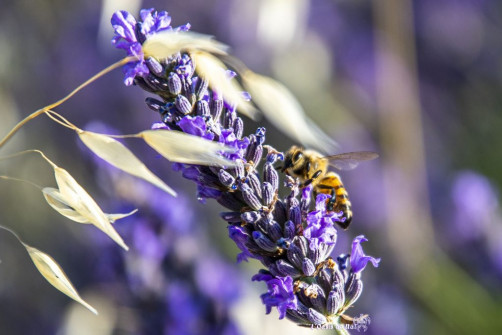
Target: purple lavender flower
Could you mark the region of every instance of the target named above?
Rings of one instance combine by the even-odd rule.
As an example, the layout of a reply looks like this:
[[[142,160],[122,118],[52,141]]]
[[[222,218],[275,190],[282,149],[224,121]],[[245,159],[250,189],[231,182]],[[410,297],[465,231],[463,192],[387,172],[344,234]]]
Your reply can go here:
[[[220,93],[211,90],[208,81],[197,76],[189,53],[181,51],[167,59],[149,60],[161,68],[146,75],[138,73],[132,79],[142,88],[158,96],[145,99],[149,108],[159,113],[167,129],[181,131],[225,144],[236,150],[226,157],[236,162],[236,166],[231,168],[182,164],[175,164],[175,168],[186,178],[197,183],[197,197],[201,200],[213,198],[228,210],[220,215],[228,224],[229,235],[242,252],[237,256],[238,261],[254,258],[267,267],[252,279],[266,282],[269,291],[261,296],[268,314],[274,306],[278,309],[281,319],[286,317],[301,325],[315,325],[336,324],[344,313],[358,298],[362,291],[361,273],[368,261],[378,264],[377,260],[364,254],[360,246],[361,237],[357,238],[357,247],[352,249],[351,270],[333,260],[330,256],[334,249],[337,238],[335,223],[343,220],[339,213],[327,210],[326,205],[329,195],[320,194],[315,197],[315,210],[310,210],[313,192],[312,187],[303,188],[300,196],[299,182],[284,174],[280,175],[274,165],[279,160],[283,160],[285,155],[264,144],[265,138],[265,128],[260,128],[253,134],[243,136],[244,122],[237,114],[236,106],[228,103]],[[281,178],[289,190],[285,197],[278,194]],[[136,42],[149,37],[136,28]],[[265,148],[266,152],[263,166],[259,168]],[[237,74],[229,72],[230,77]]]
[[[279,309],[280,319],[284,318],[288,309],[297,309],[297,298],[294,292],[293,285],[293,280],[290,276],[284,277],[275,277],[265,272],[261,272],[252,277],[252,281],[265,281],[269,291],[261,296],[263,302],[266,306],[268,315],[271,311],[272,306],[276,306]]]
[[[122,68],[125,75],[124,83],[128,86],[132,85],[136,76],[147,76],[151,70],[154,72],[159,69],[159,65],[152,59],[145,60],[141,46],[148,36],[163,31],[174,30],[170,25],[171,19],[167,12],[163,11],[159,13],[151,9],[145,9],[141,10],[140,15],[143,22],[138,22],[131,14],[126,11],[119,11],[114,13],[111,20],[111,23],[115,31],[115,35],[112,39],[112,43],[117,48],[125,50],[128,56],[138,57],[138,61],[128,63]],[[185,25],[174,29],[177,31],[185,31],[189,29],[190,25]]]
[[[361,242],[369,241],[362,235],[359,235],[353,240],[351,253],[350,260],[351,269],[353,273],[358,273],[362,271],[366,267],[367,263],[371,261],[374,267],[378,267],[379,261],[380,263],[380,258],[377,259],[371,256],[365,255],[361,245]]]

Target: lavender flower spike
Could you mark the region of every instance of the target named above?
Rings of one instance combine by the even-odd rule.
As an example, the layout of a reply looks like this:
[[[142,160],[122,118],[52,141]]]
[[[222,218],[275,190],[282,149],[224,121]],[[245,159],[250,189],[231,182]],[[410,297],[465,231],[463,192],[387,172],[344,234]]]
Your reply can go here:
[[[285,317],[300,325],[317,326],[338,324],[345,311],[355,303],[362,291],[361,272],[369,260],[376,266],[380,260],[364,255],[360,243],[365,240],[363,236],[357,237],[353,245],[350,269],[345,265],[347,258],[341,257],[339,263],[331,258],[337,239],[336,223],[343,220],[339,213],[326,209],[329,195],[321,194],[315,196],[312,186],[301,189],[298,181],[282,173],[278,173],[275,164],[284,159],[284,155],[265,143],[265,128],[258,128],[255,133],[244,136],[244,121],[237,114],[237,106],[226,99],[224,94],[211,90],[211,83],[196,74],[194,63],[189,53],[180,51],[165,59],[148,58],[148,73],[129,71],[129,79],[143,89],[158,96],[145,99],[149,108],[159,113],[165,129],[181,131],[230,146],[236,151],[222,155],[236,163],[232,168],[228,168],[182,164],[175,164],[176,169],[186,178],[197,184],[197,198],[202,201],[211,197],[227,209],[220,215],[228,224],[229,235],[242,252],[238,256],[238,261],[257,259],[265,268],[252,278],[267,283],[268,292],[261,296],[268,314],[275,306],[281,319]],[[142,15],[143,22],[134,22],[126,12],[119,12],[114,15],[116,37],[113,41],[124,39],[127,49],[117,42],[117,47],[130,51],[138,43],[142,43],[158,31],[172,28],[165,25],[167,15],[149,10],[146,15]],[[284,184],[288,190],[281,196],[279,187]],[[150,22],[147,29],[143,29],[147,18]],[[132,24],[136,27],[132,36]]]

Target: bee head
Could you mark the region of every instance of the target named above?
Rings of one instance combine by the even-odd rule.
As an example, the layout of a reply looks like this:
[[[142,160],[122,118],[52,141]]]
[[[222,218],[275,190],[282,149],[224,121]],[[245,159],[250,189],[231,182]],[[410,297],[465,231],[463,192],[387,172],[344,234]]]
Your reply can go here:
[[[282,172],[286,171],[287,169],[292,167],[300,161],[303,157],[303,148],[301,148],[297,146],[292,146],[288,151],[285,156],[284,163],[284,165],[282,169]]]

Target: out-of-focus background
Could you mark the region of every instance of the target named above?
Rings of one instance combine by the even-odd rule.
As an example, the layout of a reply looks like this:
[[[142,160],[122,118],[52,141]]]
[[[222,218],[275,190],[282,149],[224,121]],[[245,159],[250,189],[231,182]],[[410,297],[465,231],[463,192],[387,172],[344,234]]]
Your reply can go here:
[[[141,7],[169,11],[175,26],[190,22],[194,31],[213,35],[232,47],[232,52],[256,72],[274,77],[290,88],[315,122],[340,144],[341,151],[370,150],[379,152],[382,157],[341,175],[353,203],[354,219],[349,231],[340,232],[335,253],[349,252],[349,240],[362,233],[370,239],[364,246],[368,254],[383,258],[378,269],[370,267],[363,273],[364,291],[351,315],[368,314],[371,320],[367,334],[502,334],[502,216],[499,190],[502,185],[502,158],[497,147],[502,143],[502,2],[494,0],[255,0],[88,1],[72,0],[0,0],[0,134],[6,134],[17,121],[37,109],[59,99],[96,72],[124,56],[110,45],[112,30],[109,21],[114,10],[127,9],[137,17]],[[72,173],[108,212],[125,212],[138,207],[139,213],[115,224],[133,250],[126,254],[91,226],[77,225],[59,216],[46,204],[40,191],[30,185],[1,180],[0,224],[16,231],[27,243],[53,255],[85,298],[102,312],[97,318],[54,289],[38,274],[22,246],[7,232],[0,229],[0,334],[251,334],[308,334],[311,329],[301,329],[286,320],[279,321],[275,309],[268,317],[258,295],[265,291],[264,284],[249,281],[259,268],[257,262],[235,264],[237,249],[227,236],[226,224],[217,216],[221,208],[214,202],[200,205],[195,196],[195,185],[172,170],[170,164],[135,142],[128,143],[149,166],[181,194],[176,200],[95,162],[78,144],[74,134],[42,116],[27,124],[1,151],[1,155],[36,147]],[[56,110],[81,127],[106,127],[116,133],[133,133],[147,128],[159,118],[144,105],[145,94],[138,88],[124,86],[122,72],[116,71],[99,80]],[[1,160],[1,174],[30,180],[42,186],[55,186],[51,168],[36,155]],[[256,123],[246,119],[246,134],[265,124],[268,143],[283,151],[295,144],[262,119]]]

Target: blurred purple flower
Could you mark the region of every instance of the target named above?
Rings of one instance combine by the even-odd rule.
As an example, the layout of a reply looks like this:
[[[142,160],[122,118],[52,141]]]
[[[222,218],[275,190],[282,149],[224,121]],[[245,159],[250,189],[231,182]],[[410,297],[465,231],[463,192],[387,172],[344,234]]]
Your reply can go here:
[[[205,234],[201,232],[204,228],[194,212],[190,201],[182,194],[175,199],[149,184],[123,173],[93,154],[91,157],[99,168],[97,172],[106,183],[101,183],[105,192],[129,186],[134,192],[119,192],[123,199],[118,199],[122,206],[124,201],[138,205],[140,212],[122,222],[118,228],[125,239],[131,241],[131,250],[126,254],[122,254],[101,234],[96,234],[96,241],[110,247],[99,259],[97,275],[99,281],[104,282],[111,287],[119,287],[123,285],[126,289],[117,292],[113,290],[109,292],[119,294],[122,302],[131,306],[138,311],[139,326],[138,333],[148,334],[171,333],[191,335],[200,334],[216,334],[220,333],[239,334],[239,330],[230,318],[229,307],[239,297],[240,285],[237,274],[230,265],[214,252],[207,252],[203,246]],[[113,129],[95,123],[85,128],[104,133],[118,133]],[[191,247],[190,244],[197,244],[198,248]],[[89,153],[83,145],[82,149]],[[215,317],[215,309],[219,313]]]
[[[451,193],[452,200],[455,208],[453,215],[453,222],[455,226],[455,231],[463,241],[474,240],[482,236],[491,223],[497,215],[499,209],[497,193],[487,178],[473,171],[463,171],[458,173],[454,181]]]

